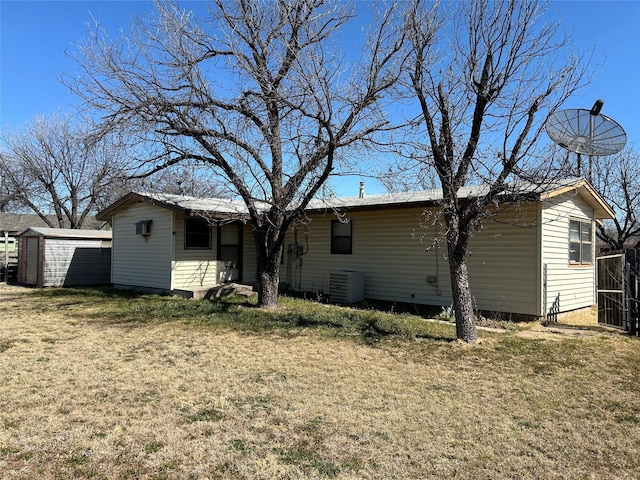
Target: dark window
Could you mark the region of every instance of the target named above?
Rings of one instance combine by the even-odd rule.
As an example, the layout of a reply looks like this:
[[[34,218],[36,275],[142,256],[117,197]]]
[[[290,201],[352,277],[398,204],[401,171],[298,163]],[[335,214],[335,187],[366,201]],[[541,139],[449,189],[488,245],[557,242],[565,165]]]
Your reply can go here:
[[[198,218],[185,218],[185,249],[211,249],[211,228],[207,220]]]
[[[218,227],[218,260],[226,262],[231,262],[235,264],[239,263],[241,257],[242,237],[242,226],[238,224],[227,224]]]
[[[352,254],[352,221],[342,222],[338,220],[333,220],[331,227],[331,254]]]
[[[136,230],[136,235],[147,236],[149,236],[151,232],[151,228],[152,220],[142,220],[144,221],[140,221],[135,224]]]
[[[592,254],[593,250],[592,243],[592,229],[593,223],[592,221],[570,220],[569,249],[569,256],[570,264],[583,265],[588,265],[592,264]]]

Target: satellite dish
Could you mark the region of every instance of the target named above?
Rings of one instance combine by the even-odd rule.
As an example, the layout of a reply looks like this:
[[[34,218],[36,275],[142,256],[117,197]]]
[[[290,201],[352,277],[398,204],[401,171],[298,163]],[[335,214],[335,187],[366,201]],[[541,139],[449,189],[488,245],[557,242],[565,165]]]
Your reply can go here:
[[[592,156],[607,156],[617,153],[623,149],[627,140],[626,132],[616,121],[600,113],[603,104],[603,100],[597,100],[591,110],[583,109],[569,109],[556,112],[549,117],[545,125],[546,132],[556,144],[570,151],[578,154],[578,175],[580,175],[581,154],[590,155],[589,174],[591,180]]]

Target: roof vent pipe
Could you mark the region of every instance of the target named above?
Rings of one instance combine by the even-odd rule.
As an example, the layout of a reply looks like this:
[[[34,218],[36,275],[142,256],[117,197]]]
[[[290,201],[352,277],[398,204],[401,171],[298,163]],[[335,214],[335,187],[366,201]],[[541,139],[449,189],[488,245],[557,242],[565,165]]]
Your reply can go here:
[[[365,198],[365,183],[364,181],[360,181],[359,196],[359,198]]]

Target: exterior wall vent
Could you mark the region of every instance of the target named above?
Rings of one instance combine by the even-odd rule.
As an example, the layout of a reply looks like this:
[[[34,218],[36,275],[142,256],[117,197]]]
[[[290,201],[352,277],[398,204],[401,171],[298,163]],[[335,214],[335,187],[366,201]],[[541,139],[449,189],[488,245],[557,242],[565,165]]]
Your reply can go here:
[[[364,274],[361,272],[342,270],[344,271],[334,271],[330,272],[330,297],[332,302],[343,303],[356,303],[364,299]]]

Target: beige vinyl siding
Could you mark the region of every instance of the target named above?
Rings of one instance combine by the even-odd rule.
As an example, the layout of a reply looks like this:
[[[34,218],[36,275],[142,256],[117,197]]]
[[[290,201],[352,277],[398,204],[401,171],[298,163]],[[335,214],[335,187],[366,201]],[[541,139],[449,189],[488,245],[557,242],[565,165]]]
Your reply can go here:
[[[331,221],[335,219],[334,214],[311,215],[311,221],[307,226],[298,228],[298,242],[304,249],[301,267],[297,264],[294,253],[286,252],[280,280],[297,289],[325,293],[329,293],[329,273],[334,270],[349,270],[363,272],[365,277],[365,298],[444,306],[450,305],[452,300],[445,242],[434,245],[435,226],[424,228],[423,208],[404,208],[347,213],[353,222],[353,254],[330,254]],[[509,223],[535,220],[535,207],[530,207],[527,211],[512,209],[504,224],[487,220],[482,231],[472,238],[469,258],[470,276],[477,307],[481,309],[507,311],[526,314],[536,314],[537,297],[537,227],[519,228]],[[286,243],[293,243],[294,237],[291,233]],[[428,276],[436,277],[436,282],[428,282]]]
[[[540,223],[539,206],[535,204],[523,204],[516,206],[512,206],[500,211],[493,217],[484,220],[482,229],[471,238],[468,261],[471,290],[478,309],[538,316],[542,315],[539,281],[540,275],[538,245]]]
[[[547,312],[560,292],[560,312],[591,306],[595,303],[595,248],[592,251],[592,265],[569,265],[569,227],[571,219],[593,220],[593,210],[576,195],[566,194],[546,201],[543,206],[542,257],[542,263],[547,265],[547,296],[546,301]],[[595,232],[592,228],[592,242],[595,247]]]
[[[173,266],[174,289],[186,289],[204,286],[212,286],[219,283],[218,273],[220,268],[217,258],[217,229],[215,224],[212,228],[212,246],[211,250],[199,249],[184,249],[184,216],[176,214],[175,225],[175,259]],[[255,284],[256,261],[255,246],[250,224],[243,224],[242,241],[242,283]]]
[[[173,242],[173,211],[151,205],[145,202],[132,205],[128,208],[117,212],[113,215],[112,270],[112,283],[117,286],[141,287],[167,290],[171,290],[171,269]],[[151,229],[151,234],[147,236],[136,235],[136,223],[143,220],[152,220]]]
[[[216,236],[217,230],[215,226],[211,227],[212,233],[212,245],[210,249],[184,249],[185,236],[184,227],[184,215],[175,214],[175,251],[174,260],[172,264],[173,278],[172,289],[187,289],[208,286],[215,286],[218,282],[218,263],[216,257],[216,249],[217,241]]]
[[[256,284],[256,271],[257,265],[255,241],[253,236],[251,224],[248,222],[244,224],[242,234],[242,252],[243,257],[242,266],[242,283],[249,284]]]

